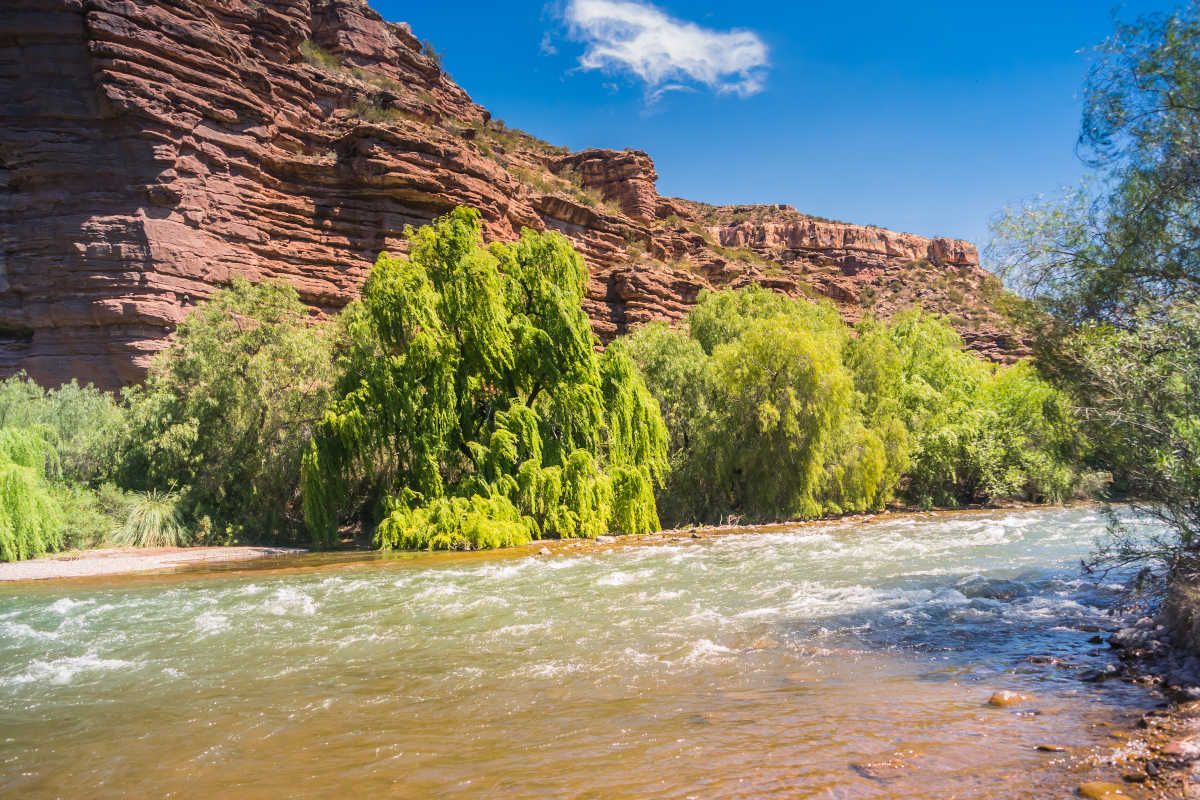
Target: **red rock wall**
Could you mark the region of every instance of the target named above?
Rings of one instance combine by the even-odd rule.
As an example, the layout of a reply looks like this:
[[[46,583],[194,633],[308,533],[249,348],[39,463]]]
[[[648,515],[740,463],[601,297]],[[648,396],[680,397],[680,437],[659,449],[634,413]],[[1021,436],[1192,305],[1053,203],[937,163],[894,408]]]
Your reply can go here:
[[[73,378],[112,388],[138,379],[189,307],[234,277],[288,280],[317,310],[333,311],[352,299],[379,250],[402,250],[404,226],[422,224],[460,203],[481,209],[490,238],[513,238],[523,226],[561,230],[582,250],[593,272],[587,310],[604,338],[651,319],[679,319],[703,287],[757,280],[795,291],[812,284],[838,301],[855,294],[835,281],[809,281],[814,264],[832,264],[851,285],[856,274],[892,271],[921,258],[953,271],[980,272],[970,244],[813,220],[790,210],[757,222],[736,222],[727,211],[658,197],[653,163],[645,153],[598,151],[568,154],[490,134],[489,114],[446,76],[405,25],[388,24],[359,0],[7,0],[0,18],[0,373],[23,369],[48,385]],[[300,48],[307,41],[334,55],[332,65],[306,63]],[[759,253],[747,262],[721,253],[731,246]],[[758,258],[777,263],[785,277],[763,275]]]

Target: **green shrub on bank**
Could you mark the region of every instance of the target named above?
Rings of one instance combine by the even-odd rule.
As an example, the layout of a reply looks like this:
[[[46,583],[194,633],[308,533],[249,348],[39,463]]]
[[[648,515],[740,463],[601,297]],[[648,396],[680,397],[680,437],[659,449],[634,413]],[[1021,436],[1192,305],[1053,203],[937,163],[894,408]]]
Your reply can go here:
[[[205,302],[179,326],[173,343],[156,358],[143,385],[127,390],[130,439],[122,462],[121,483],[129,489],[156,492],[154,506],[167,494],[178,495],[178,513],[190,526],[220,532],[209,537],[219,541],[242,537],[264,540],[294,541],[303,531],[298,487],[301,456],[328,400],[333,368],[328,341],[331,330],[309,324],[309,311],[292,287],[276,283],[250,284],[240,279]]]
[[[134,547],[182,547],[191,543],[192,538],[184,524],[179,508],[180,498],[175,494],[151,490],[131,498],[124,522],[113,531],[111,539],[115,544]]]
[[[831,305],[792,299],[755,286],[740,290],[704,294],[681,331],[654,324],[635,333],[623,343],[641,367],[670,427],[672,473],[659,498],[669,523],[712,522],[731,517],[765,520],[877,510],[899,494],[917,505],[956,505],[1012,497],[1055,501],[1068,496],[1076,481],[1081,441],[1064,396],[1043,381],[1027,363],[999,368],[965,351],[961,339],[946,322],[914,311],[886,323],[867,319],[851,331]]]

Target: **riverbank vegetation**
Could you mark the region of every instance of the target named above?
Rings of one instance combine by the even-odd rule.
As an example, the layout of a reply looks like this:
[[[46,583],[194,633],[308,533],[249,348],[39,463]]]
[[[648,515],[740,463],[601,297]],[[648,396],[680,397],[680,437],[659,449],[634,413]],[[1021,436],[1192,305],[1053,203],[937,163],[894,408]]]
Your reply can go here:
[[[581,258],[559,234],[525,232],[517,242],[483,245],[479,214],[461,208],[410,235],[407,257],[379,256],[359,298],[334,319],[318,325],[290,286],[236,282],[200,305],[154,362],[145,381],[118,398],[73,384],[47,393],[21,377],[0,383],[0,456],[4,456],[2,557],[8,560],[102,542],[147,545],[260,541],[336,546],[349,535],[385,548],[473,549],[514,545],[536,539],[650,532],[662,526],[734,520],[767,521],[880,510],[895,500],[924,507],[983,503],[1000,498],[1058,501],[1072,494],[1086,447],[1066,395],[1047,384],[1029,364],[998,366],[975,357],[945,321],[915,312],[848,327],[833,306],[755,288],[705,294],[688,318],[676,328],[654,323],[601,349],[583,310],[587,273]]]
[[[793,299],[758,287],[703,295],[684,326],[651,325],[633,334],[625,345],[644,370],[671,429],[672,471],[662,498],[668,517],[677,522],[714,522],[731,516],[755,521],[879,510],[896,497],[916,506],[955,506],[1004,498],[1057,501],[1071,496],[1084,448],[1066,397],[1043,380],[1028,363],[1006,366],[987,363],[965,350],[961,339],[945,321],[911,310],[887,322],[868,319],[851,329],[831,305]]]
[[[303,458],[302,484],[306,522],[317,544],[331,545],[345,522],[377,527],[375,541],[384,547],[497,547],[545,536],[565,538],[614,532],[641,533],[659,529],[652,488],[666,476],[666,432],[655,401],[620,345],[599,353],[582,304],[588,275],[581,257],[559,234],[524,232],[518,243],[484,246],[478,213],[461,208],[410,235],[407,259],[380,255],[360,298],[343,312],[338,384]]]
[[[1143,577],[1172,577],[1193,583],[1200,580],[1200,248],[1200,53],[1200,4],[1191,3],[1172,14],[1121,26],[1103,48],[1087,84],[1080,150],[1096,174],[1087,185],[1056,201],[1037,203],[1010,211],[997,223],[998,253],[1010,283],[1034,300],[1044,315],[1038,318],[1036,346],[1042,370],[1077,399],[1081,427],[1093,446],[1093,460],[1105,464],[1140,511],[1165,521],[1172,535],[1150,539],[1134,534],[1113,517],[1112,538],[1097,555],[1096,566],[1144,564]]]

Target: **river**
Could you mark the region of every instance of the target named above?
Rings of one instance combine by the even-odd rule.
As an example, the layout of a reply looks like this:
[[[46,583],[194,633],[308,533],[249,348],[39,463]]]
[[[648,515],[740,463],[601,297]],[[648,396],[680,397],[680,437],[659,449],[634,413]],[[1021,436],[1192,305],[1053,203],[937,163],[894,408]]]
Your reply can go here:
[[[1116,587],[1083,579],[1078,566],[1105,526],[1098,510],[1087,508],[896,517],[652,544],[556,551],[550,556],[293,561],[287,569],[237,569],[146,578],[0,588],[0,796],[73,797],[718,798],[994,798],[1066,796],[1088,771],[1089,754],[1111,751],[1114,730],[1158,699],[1131,683],[1079,680],[1113,659],[1096,632],[1112,626]],[[1001,688],[1028,693],[1030,702],[1008,708],[987,707],[988,695]],[[1040,752],[1038,743],[1066,747],[1066,753]]]

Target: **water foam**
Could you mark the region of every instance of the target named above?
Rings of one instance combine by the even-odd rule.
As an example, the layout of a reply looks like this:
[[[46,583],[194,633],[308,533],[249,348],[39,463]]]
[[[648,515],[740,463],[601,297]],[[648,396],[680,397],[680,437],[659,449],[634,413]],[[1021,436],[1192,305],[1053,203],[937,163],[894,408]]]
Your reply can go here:
[[[262,610],[274,616],[288,616],[294,614],[306,616],[313,616],[316,612],[317,606],[313,597],[298,589],[286,586],[277,589],[275,593],[262,604]]]
[[[104,672],[129,669],[135,666],[135,662],[119,659],[100,658],[94,651],[90,651],[81,656],[60,658],[51,661],[35,660],[29,663],[25,671],[15,676],[0,678],[0,685],[19,685],[33,683],[48,683],[56,685],[67,685],[72,683],[77,675],[92,672]]]

